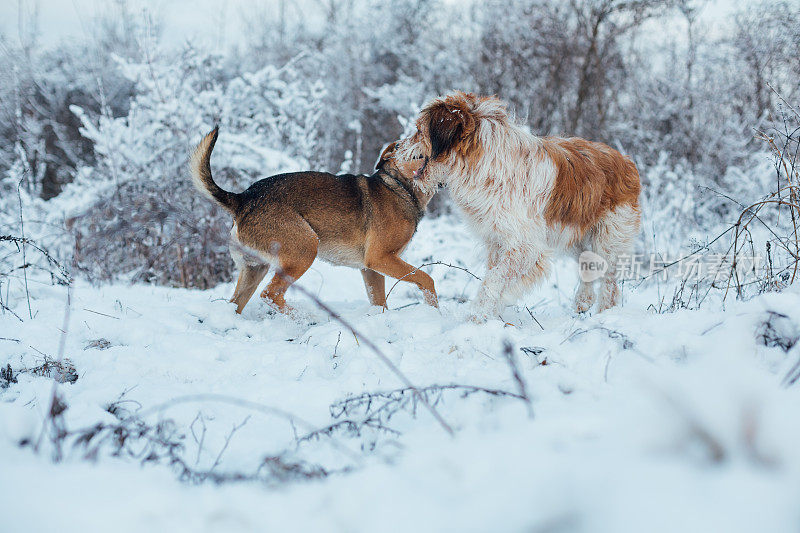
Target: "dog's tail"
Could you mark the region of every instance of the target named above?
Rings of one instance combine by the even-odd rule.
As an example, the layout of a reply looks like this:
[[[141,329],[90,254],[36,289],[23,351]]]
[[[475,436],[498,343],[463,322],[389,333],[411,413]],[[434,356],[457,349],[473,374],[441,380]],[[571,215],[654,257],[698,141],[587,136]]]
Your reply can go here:
[[[219,127],[217,126],[203,138],[195,149],[190,158],[190,169],[193,182],[198,191],[210,199],[216,202],[232,213],[235,213],[240,204],[240,195],[235,193],[229,192],[224,190],[217,185],[213,179],[210,166],[210,157],[218,136]]]

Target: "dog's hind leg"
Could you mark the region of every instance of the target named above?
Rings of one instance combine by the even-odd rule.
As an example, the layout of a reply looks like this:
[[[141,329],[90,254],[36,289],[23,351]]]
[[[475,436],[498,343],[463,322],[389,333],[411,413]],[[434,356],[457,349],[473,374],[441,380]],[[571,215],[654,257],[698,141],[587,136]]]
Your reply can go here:
[[[270,240],[271,253],[277,256],[280,267],[276,272],[266,289],[262,292],[261,297],[270,300],[281,312],[288,312],[284,296],[289,287],[305,273],[315,260],[318,250],[319,238],[309,224],[301,217],[297,215],[298,220],[284,223],[284,232],[280,237]]]
[[[276,272],[266,289],[262,292],[261,297],[269,300],[282,312],[289,312],[292,310],[286,305],[285,294],[289,287],[303,275],[312,264],[315,256],[302,261],[289,261],[284,263],[280,270]]]
[[[583,270],[579,270],[579,285],[574,297],[574,307],[577,313],[585,313],[593,306],[596,300],[596,295],[594,279],[591,279]],[[592,251],[592,238],[587,236],[580,241],[572,250],[572,254],[578,263],[580,269],[582,268],[581,261],[583,252]]]
[[[229,301],[237,304],[236,313],[241,314],[245,306],[250,299],[260,283],[266,275],[269,269],[269,265],[253,265],[243,264],[240,268],[239,275],[234,293]]]
[[[386,307],[385,284],[385,279],[383,275],[373,270],[367,269],[361,269],[361,271],[368,297],[371,304],[379,306]]]
[[[269,270],[269,266],[266,262],[262,263],[257,263],[252,260],[248,261],[244,254],[241,243],[238,242],[235,225],[231,232],[230,253],[239,272],[237,283],[233,295],[229,301],[237,304],[236,313],[241,314],[244,308],[263,279]]]
[[[616,208],[605,216],[596,229],[592,242],[593,251],[605,259],[608,265],[605,275],[600,279],[599,301],[597,309],[598,313],[619,304],[619,289],[617,281],[617,267],[620,256],[630,252],[639,229],[639,211],[637,207],[626,204]]]
[[[581,280],[577,291],[574,298],[575,309],[577,313],[583,313],[588,311],[595,302],[596,294],[593,282],[588,282]]]

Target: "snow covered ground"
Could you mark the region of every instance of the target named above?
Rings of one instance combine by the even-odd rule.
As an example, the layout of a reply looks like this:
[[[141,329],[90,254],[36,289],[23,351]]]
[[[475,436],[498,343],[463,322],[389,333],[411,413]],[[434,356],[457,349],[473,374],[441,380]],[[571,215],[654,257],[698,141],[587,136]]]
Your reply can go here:
[[[288,297],[300,314],[294,319],[274,314],[256,297],[239,317],[229,303],[231,283],[204,292],[119,283],[95,288],[78,280],[72,290],[68,326],[62,334],[67,290],[42,278],[29,279],[31,320],[22,283],[13,283],[7,301],[18,316],[0,313],[0,365],[5,371],[0,392],[0,531],[453,531],[798,531],[800,519],[800,382],[787,387],[785,378],[800,358],[800,293],[796,288],[742,302],[708,299],[701,310],[658,314],[648,307],[659,300],[659,285],[624,289],[624,306],[597,316],[577,317],[570,309],[576,266],[564,261],[549,282],[496,320],[477,326],[464,320],[479,282],[463,271],[440,265],[426,268],[436,281],[442,309],[425,307],[415,290],[401,283],[390,295],[388,313],[368,305],[358,271],[318,264],[300,281],[372,341],[417,388],[456,384],[455,388],[427,389],[426,396],[455,433],[451,437],[410,392],[383,394],[405,386],[365,343],[295,290]],[[405,257],[413,265],[435,260],[465,266],[479,276],[483,274],[475,243],[460,223],[444,218],[424,221]],[[59,356],[61,340],[76,377],[40,365]],[[55,389],[64,412],[49,420],[54,378],[61,378]],[[515,380],[509,353],[520,373]],[[314,431],[339,422],[328,433]]]

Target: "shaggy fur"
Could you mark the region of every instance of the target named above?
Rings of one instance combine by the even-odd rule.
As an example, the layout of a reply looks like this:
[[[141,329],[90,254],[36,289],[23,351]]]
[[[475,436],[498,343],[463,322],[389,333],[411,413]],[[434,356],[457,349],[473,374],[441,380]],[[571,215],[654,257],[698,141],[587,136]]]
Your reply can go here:
[[[503,302],[513,300],[546,277],[554,254],[566,253],[578,256],[583,250],[591,250],[605,259],[610,266],[600,283],[598,311],[618,304],[618,290],[615,272],[619,256],[630,251],[640,224],[638,197],[640,186],[637,169],[630,159],[606,145],[577,138],[538,137],[527,132],[509,117],[504,103],[496,98],[455,92],[428,102],[418,117],[416,134],[398,143],[398,157],[408,160],[422,160],[423,164],[415,175],[415,185],[431,192],[440,184],[446,184],[453,198],[474,230],[485,242],[488,258],[488,269],[475,303],[475,318],[480,320],[498,313]],[[594,284],[581,282],[575,300],[576,311],[589,311],[596,298]]]
[[[397,161],[394,155],[395,142],[386,147],[379,158],[374,175],[336,175],[320,172],[299,172],[277,175],[257,181],[243,192],[235,193],[223,190],[213,180],[209,160],[218,135],[216,127],[200,143],[190,158],[190,169],[194,184],[201,193],[230,212],[235,220],[231,235],[231,254],[239,270],[239,278],[231,300],[241,312],[272,265],[281,267],[261,295],[283,311],[290,311],[283,296],[291,284],[305,273],[317,257],[332,263],[361,269],[368,297],[374,305],[386,306],[384,274],[420,287],[427,304],[438,306],[433,280],[427,274],[403,261],[399,256],[412,237],[432,195],[413,188],[413,173],[420,168],[421,161]]]

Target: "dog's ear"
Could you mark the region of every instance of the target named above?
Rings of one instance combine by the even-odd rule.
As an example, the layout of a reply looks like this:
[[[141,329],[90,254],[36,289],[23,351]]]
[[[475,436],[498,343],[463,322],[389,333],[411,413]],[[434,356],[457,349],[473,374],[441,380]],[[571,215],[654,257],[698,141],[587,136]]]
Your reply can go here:
[[[376,162],[375,167],[376,170],[381,170],[394,152],[396,147],[397,141],[395,141],[385,146]]]
[[[457,103],[439,102],[429,109],[428,131],[431,143],[431,159],[436,159],[439,155],[449,152],[465,137],[472,134],[475,130],[475,119],[466,106],[462,106]]]

